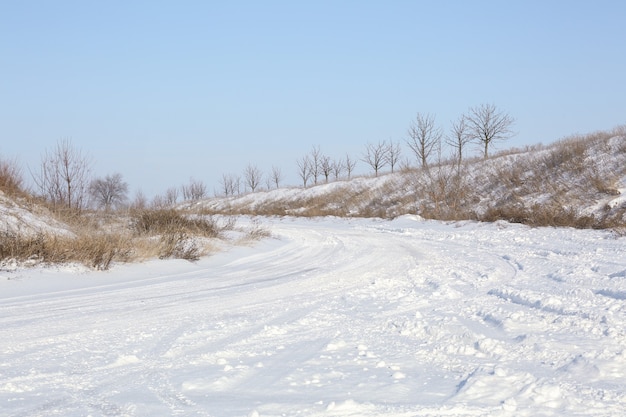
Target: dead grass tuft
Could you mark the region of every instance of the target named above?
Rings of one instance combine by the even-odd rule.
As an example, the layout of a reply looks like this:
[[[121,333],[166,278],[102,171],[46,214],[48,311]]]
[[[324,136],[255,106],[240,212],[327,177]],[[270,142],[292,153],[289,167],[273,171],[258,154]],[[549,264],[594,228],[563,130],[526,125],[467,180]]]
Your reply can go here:
[[[212,217],[195,215],[186,216],[174,210],[166,210],[146,210],[135,212],[124,221],[124,214],[96,213],[57,212],[56,216],[67,223],[72,232],[64,235],[49,233],[28,234],[15,232],[0,233],[0,260],[12,259],[23,264],[78,262],[95,269],[107,270],[113,262],[126,262],[154,258],[174,258],[194,261],[209,252],[210,240],[220,237],[222,230],[234,228],[234,219],[226,217],[220,226]]]
[[[131,228],[133,232],[140,236],[168,234],[182,232],[190,235],[197,236],[210,237],[214,238],[220,236],[220,229],[212,217],[204,216],[186,216],[173,209],[157,209],[155,210],[143,210],[135,212],[131,216]]]
[[[40,233],[33,236],[23,235],[15,233],[5,232],[0,235],[0,259],[13,259],[19,262],[40,263],[59,263],[78,262],[93,268],[101,270],[107,270],[113,261],[127,261],[131,258],[132,248],[130,240],[120,235],[103,234],[74,236],[62,236]]]
[[[0,190],[9,195],[24,195],[23,186],[23,179],[21,170],[18,164],[15,160],[10,160],[0,159]]]

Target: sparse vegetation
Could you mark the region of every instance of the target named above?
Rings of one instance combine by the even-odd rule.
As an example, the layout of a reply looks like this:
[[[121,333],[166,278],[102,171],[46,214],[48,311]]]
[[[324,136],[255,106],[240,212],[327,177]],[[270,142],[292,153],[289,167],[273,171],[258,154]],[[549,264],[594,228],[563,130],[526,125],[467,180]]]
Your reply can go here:
[[[132,258],[133,249],[130,239],[123,234],[102,233],[98,234],[82,234],[78,236],[60,235],[42,232],[35,235],[22,234],[6,231],[0,234],[0,260],[12,259],[16,261],[25,261],[32,264],[39,263],[55,263],[78,262],[94,268],[103,270],[107,269],[114,260],[125,262]]]
[[[158,209],[156,210],[139,210],[131,214],[131,227],[133,232],[140,236],[146,236],[169,233],[175,231],[182,231],[196,235],[207,237],[219,237],[219,230],[216,224],[211,218],[199,217],[191,217],[185,216],[175,209]]]
[[[264,215],[393,217],[404,214],[418,214],[426,218],[442,220],[460,220],[464,219],[486,221],[504,220],[523,223],[533,226],[565,226],[581,228],[623,228],[626,224],[626,203],[606,203],[603,210],[592,209],[603,201],[610,201],[619,195],[626,173],[626,128],[619,127],[613,130],[569,137],[548,146],[538,145],[521,149],[507,149],[494,154],[489,159],[461,157],[463,147],[468,143],[463,128],[452,130],[458,147],[448,160],[439,151],[437,160],[422,168],[404,167],[400,173],[393,175],[383,175],[379,178],[358,178],[348,182],[339,182],[330,187],[322,188],[294,189],[288,196],[272,197],[271,193],[265,198],[250,200],[244,198],[204,203],[206,207],[212,207],[213,213],[251,214]]]
[[[184,185],[182,188],[183,199],[187,201],[197,201],[202,199],[207,196],[207,190],[206,185],[202,181],[195,179],[191,178],[188,185]]]
[[[182,208],[174,209],[179,193],[173,189],[150,205],[140,191],[128,208],[123,206],[127,189],[119,174],[92,182],[92,192],[103,211],[90,211],[82,203],[84,196],[72,193],[83,180],[82,174],[74,173],[72,159],[76,159],[76,170],[87,169],[87,161],[66,142],[62,142],[48,160],[58,158],[58,166],[44,162],[40,185],[41,199],[33,198],[24,190],[20,169],[14,161],[0,160],[0,194],[6,207],[21,207],[26,211],[46,215],[50,220],[62,225],[46,230],[10,228],[7,223],[0,233],[0,262],[11,260],[27,264],[69,262],[79,262],[96,269],[108,269],[112,263],[154,258],[178,258],[195,261],[210,251],[216,239],[224,239],[224,230],[235,230],[233,215],[294,216],[354,216],[390,218],[405,214],[417,214],[426,218],[444,220],[506,221],[542,226],[613,229],[617,235],[623,235],[626,228],[626,204],[620,193],[626,186],[626,127],[622,126],[612,130],[568,137],[549,146],[538,145],[524,149],[510,149],[494,154],[488,159],[466,157],[462,152],[467,140],[466,127],[459,121],[453,125],[450,141],[457,148],[447,160],[436,145],[437,158],[416,168],[406,164],[395,174],[381,174],[380,168],[390,163],[388,154],[393,152],[395,165],[400,150],[390,141],[368,146],[364,159],[380,177],[350,178],[355,162],[347,155],[341,163],[324,156],[317,147],[297,162],[304,187],[252,197],[239,194],[239,177],[229,175],[223,177],[224,197],[206,201],[206,185],[193,179],[181,191],[187,203]],[[254,221],[248,230],[239,230],[241,242],[267,237],[270,233]],[[323,174],[326,183],[333,172],[336,182],[305,188]],[[273,183],[278,187],[282,174],[275,166],[268,184]],[[254,191],[258,185],[256,171],[254,185],[246,178],[248,188]],[[98,194],[96,185],[112,185]],[[337,179],[344,170],[347,174],[347,182]],[[55,185],[49,190],[42,185]]]
[[[61,211],[56,213],[56,217],[68,227],[65,233],[51,230],[32,233],[27,231],[7,230],[0,233],[0,261],[12,260],[24,264],[38,264],[76,262],[97,269],[108,269],[112,262],[126,262],[154,258],[176,258],[194,261],[209,252],[213,240],[222,238],[222,231],[233,229],[234,221],[231,217],[220,224],[210,216],[185,214],[172,209],[143,209],[133,211],[128,215],[120,213],[83,212],[80,216],[73,212]]]
[[[67,139],[59,140],[54,149],[46,151],[42,157],[39,171],[32,175],[40,196],[55,208],[71,211],[80,211],[86,207],[89,188],[89,177],[92,163],[89,157],[85,155]]]
[[[21,170],[16,160],[10,160],[0,159],[0,191],[1,191],[9,195],[16,195],[23,194],[23,179]]]

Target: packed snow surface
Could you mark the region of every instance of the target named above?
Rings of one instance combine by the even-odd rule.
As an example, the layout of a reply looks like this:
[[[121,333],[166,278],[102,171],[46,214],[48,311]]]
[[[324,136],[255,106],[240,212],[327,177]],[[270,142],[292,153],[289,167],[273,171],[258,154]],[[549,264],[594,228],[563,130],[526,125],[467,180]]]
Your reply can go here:
[[[611,416],[626,416],[626,238],[602,231],[526,227],[504,223],[440,223],[407,216],[392,221],[353,219],[269,219],[262,221],[273,236],[251,246],[233,248],[193,263],[182,261],[155,261],[137,265],[118,265],[108,272],[94,272],[72,266],[0,271],[0,416]]]

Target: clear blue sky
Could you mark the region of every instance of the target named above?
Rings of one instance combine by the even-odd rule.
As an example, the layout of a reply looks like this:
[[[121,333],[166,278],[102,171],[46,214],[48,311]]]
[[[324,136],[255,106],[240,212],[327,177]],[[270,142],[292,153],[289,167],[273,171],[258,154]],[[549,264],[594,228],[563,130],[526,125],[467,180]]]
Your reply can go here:
[[[444,129],[471,106],[492,103],[515,118],[517,135],[499,148],[552,142],[570,134],[607,129],[626,123],[626,1],[363,1],[180,1],[0,0],[0,157],[17,159],[24,167],[37,168],[43,152],[54,147],[58,140],[70,138],[75,146],[93,158],[95,175],[120,172],[133,190],[142,189],[148,197],[188,182],[191,177],[204,181],[212,193],[223,173],[241,174],[250,162],[267,172],[274,165],[282,168],[286,184],[298,184],[296,161],[315,145],[331,157],[361,156],[366,144],[386,140],[404,141],[406,131],[417,112],[433,114]]]

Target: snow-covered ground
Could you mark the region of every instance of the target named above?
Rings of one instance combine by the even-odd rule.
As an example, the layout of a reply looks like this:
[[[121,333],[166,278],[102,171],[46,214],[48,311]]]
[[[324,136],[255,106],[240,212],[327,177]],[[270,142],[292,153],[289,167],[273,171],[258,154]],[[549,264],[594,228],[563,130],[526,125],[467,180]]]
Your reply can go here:
[[[515,224],[442,223],[406,216],[392,221],[353,219],[267,219],[262,222],[274,236],[247,247],[235,247],[195,263],[173,260],[116,266],[108,272],[94,272],[72,266],[0,271],[0,415],[13,416],[586,416],[625,416],[626,412],[626,239],[604,231],[530,228]]]

